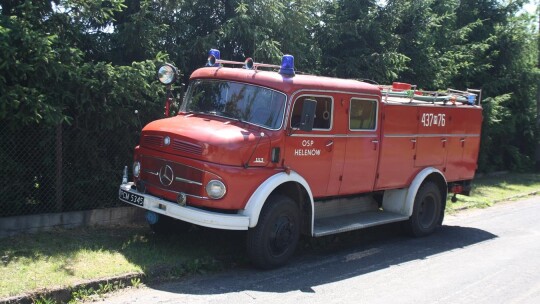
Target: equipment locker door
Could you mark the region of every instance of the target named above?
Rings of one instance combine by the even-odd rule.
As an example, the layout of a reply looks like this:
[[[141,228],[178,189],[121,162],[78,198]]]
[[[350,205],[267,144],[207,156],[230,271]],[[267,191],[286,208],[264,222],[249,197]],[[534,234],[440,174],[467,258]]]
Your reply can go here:
[[[447,130],[447,123],[448,117],[446,108],[430,105],[428,106],[422,106],[418,107],[418,129],[417,148],[415,162],[415,167],[440,166],[444,166],[446,159],[448,137]]]
[[[414,167],[417,139],[418,126],[417,109],[415,106],[387,103],[381,103],[381,112],[383,112],[381,119],[381,127],[382,131],[381,140],[381,151],[379,161],[378,173],[375,190],[379,190],[406,187],[412,180],[417,173],[417,171]]]
[[[466,135],[463,139],[461,143],[463,148],[463,156],[462,160],[464,168],[465,169],[460,171],[460,178],[465,179],[472,179],[474,175],[477,168],[477,161],[480,147],[481,123],[470,123],[466,125]],[[465,116],[467,121],[471,122],[475,122],[482,121],[482,112],[480,107],[476,107],[473,109],[469,109]]]

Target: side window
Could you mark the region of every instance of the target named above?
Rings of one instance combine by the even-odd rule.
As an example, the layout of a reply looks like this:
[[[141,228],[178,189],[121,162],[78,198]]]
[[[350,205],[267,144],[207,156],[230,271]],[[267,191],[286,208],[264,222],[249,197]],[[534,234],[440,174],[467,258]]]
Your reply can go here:
[[[349,119],[350,130],[374,130],[376,127],[376,113],[377,105],[375,100],[371,100],[351,99],[350,104],[350,121]]]
[[[319,96],[311,96],[305,95],[296,99],[292,113],[291,118],[291,127],[297,127],[299,123],[303,105],[304,100],[309,99],[317,101],[316,112],[313,128],[315,129],[330,130],[332,126],[332,120],[333,100],[331,97]]]

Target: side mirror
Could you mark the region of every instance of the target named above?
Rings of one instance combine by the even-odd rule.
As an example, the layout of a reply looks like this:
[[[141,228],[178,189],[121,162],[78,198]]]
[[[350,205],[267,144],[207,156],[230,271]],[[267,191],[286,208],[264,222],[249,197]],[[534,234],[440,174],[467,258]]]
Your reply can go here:
[[[302,112],[300,122],[299,129],[307,132],[312,131],[313,128],[316,109],[317,102],[316,100],[306,99],[303,103]]]

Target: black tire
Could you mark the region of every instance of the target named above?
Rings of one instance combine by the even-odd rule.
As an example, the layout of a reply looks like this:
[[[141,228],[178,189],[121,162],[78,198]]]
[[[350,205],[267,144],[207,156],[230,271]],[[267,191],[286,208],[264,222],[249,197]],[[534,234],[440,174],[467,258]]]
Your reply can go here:
[[[181,233],[189,231],[192,226],[192,224],[178,220],[172,218],[164,215],[159,215],[158,221],[154,224],[149,224],[149,226],[153,232],[157,235],[167,236]]]
[[[294,253],[300,236],[300,212],[298,207],[292,199],[286,196],[280,195],[270,195],[261,212],[257,226],[247,231],[247,252],[250,259],[255,266],[262,269],[272,269],[284,265]]]
[[[426,236],[432,233],[435,229],[441,225],[441,217],[444,211],[443,206],[441,190],[434,182],[426,181],[420,187],[416,195],[414,203],[413,212],[407,224],[408,231],[412,236],[419,237]]]

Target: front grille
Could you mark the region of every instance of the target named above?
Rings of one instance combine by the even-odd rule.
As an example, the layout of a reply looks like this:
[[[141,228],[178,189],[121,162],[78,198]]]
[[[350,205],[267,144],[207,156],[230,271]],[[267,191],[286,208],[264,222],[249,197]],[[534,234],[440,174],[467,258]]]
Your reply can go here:
[[[203,193],[204,187],[202,187],[204,171],[180,163],[168,161],[166,160],[145,155],[142,159],[142,178],[148,184],[146,186],[153,185],[168,191],[183,192],[190,195],[201,196]],[[173,182],[169,185],[162,184],[160,180],[160,173],[164,170],[165,166],[169,166],[172,170]]]
[[[203,148],[199,145],[176,139],[174,139],[172,144],[172,148],[175,150],[179,151],[198,155],[202,155],[203,151]]]
[[[144,135],[143,138],[143,143],[142,141],[143,146],[152,147],[162,147],[163,145],[163,138],[162,136],[150,135]]]

